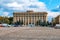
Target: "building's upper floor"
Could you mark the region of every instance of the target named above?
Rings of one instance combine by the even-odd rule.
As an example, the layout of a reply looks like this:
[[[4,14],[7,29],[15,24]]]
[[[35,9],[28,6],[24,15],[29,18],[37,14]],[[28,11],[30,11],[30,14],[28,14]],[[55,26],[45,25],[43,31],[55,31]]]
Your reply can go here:
[[[31,11],[27,11],[25,12],[15,12],[14,11],[13,16],[47,16],[48,13],[46,12],[37,12]]]

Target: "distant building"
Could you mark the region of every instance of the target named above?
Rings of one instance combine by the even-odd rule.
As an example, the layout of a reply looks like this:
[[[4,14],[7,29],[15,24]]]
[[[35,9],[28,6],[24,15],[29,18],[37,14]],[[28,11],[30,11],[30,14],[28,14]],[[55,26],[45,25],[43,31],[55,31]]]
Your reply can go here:
[[[26,12],[14,12],[13,15],[13,21],[14,23],[18,21],[23,21],[23,25],[35,24],[33,25],[35,25],[37,21],[41,20],[43,23],[43,21],[47,22],[47,12],[36,12],[32,11],[28,11]]]
[[[55,19],[55,24],[60,24],[60,15],[58,15]]]

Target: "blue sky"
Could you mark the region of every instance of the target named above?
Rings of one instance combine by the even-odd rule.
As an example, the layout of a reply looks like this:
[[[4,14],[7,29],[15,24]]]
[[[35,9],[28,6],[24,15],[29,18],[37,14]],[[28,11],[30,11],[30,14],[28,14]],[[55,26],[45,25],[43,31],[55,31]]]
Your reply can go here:
[[[56,8],[56,6],[60,5],[60,0],[40,0],[40,1],[45,3],[48,9],[50,10],[54,8]]]
[[[7,17],[13,16],[13,12],[23,12],[28,10],[32,10],[38,12],[47,12],[48,14],[48,21],[52,21],[50,20],[58,15],[60,15],[60,0],[0,0],[0,16],[9,16]]]

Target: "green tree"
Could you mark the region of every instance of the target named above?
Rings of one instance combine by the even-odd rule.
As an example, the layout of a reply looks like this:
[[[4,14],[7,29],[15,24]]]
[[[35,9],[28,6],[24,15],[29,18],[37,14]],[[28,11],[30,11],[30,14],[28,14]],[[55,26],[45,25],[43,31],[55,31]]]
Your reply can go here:
[[[9,22],[8,17],[1,17],[0,15],[0,23],[5,23],[9,24]]]
[[[36,23],[36,25],[38,25],[42,26],[43,22],[40,20],[39,19]]]
[[[43,21],[43,22],[40,20],[39,19],[36,23],[36,25],[44,26],[48,26],[49,22]]]
[[[8,17],[3,17],[3,23],[5,23],[9,24],[9,21]]]
[[[4,22],[3,21],[3,17],[0,16],[0,23]]]
[[[20,20],[14,23],[16,25],[23,25],[23,21]]]
[[[9,17],[8,20],[9,20],[9,24],[13,24],[13,17]]]

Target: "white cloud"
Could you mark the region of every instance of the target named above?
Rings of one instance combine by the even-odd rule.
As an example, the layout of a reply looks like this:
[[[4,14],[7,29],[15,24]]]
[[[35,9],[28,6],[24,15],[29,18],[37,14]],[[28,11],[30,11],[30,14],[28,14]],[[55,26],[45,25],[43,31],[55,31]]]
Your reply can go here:
[[[8,16],[9,14],[9,12],[3,12],[2,16]]]
[[[48,16],[55,17],[59,15],[60,15],[60,13],[58,12],[54,12],[48,11],[47,14],[48,12]]]
[[[28,4],[26,9],[29,10],[40,11],[47,11],[46,5],[42,2],[36,2],[34,3],[30,3],[29,6]],[[38,8],[30,8],[28,7],[32,5],[32,6],[36,6]]]
[[[60,5],[59,5],[54,9],[58,11],[47,11],[48,15],[48,16],[55,17],[59,15],[60,15],[60,10],[59,12],[60,8]]]
[[[22,10],[23,8],[23,4],[20,4],[16,2],[12,2],[14,3],[7,3],[9,4],[5,5],[13,10]]]
[[[47,11],[47,9],[45,3],[37,1],[38,0],[17,0],[11,3],[5,4],[5,6],[14,10],[28,10],[41,11]],[[31,8],[28,6],[32,6],[30,5],[35,6],[38,8]]]
[[[5,6],[12,7],[19,7],[17,8],[22,7],[23,4],[19,4],[16,2],[12,2],[14,3],[9,3]]]
[[[10,8],[10,9],[17,10],[30,10],[37,11],[41,11],[42,12],[43,11],[48,12],[48,16],[57,17],[55,16],[59,15],[59,12],[54,12],[48,11],[45,3],[37,1],[38,0],[17,0],[11,3],[6,4],[6,6]],[[37,8],[34,7],[35,5],[36,7]],[[29,6],[34,6],[32,7]]]
[[[60,5],[58,5],[57,8],[60,8]]]

